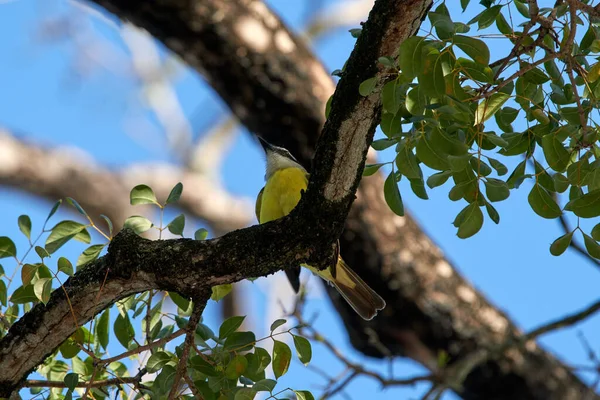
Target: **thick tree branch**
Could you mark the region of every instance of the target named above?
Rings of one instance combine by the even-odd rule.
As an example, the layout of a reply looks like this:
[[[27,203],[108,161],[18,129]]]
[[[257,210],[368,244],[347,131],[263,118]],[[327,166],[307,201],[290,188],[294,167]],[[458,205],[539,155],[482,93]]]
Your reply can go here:
[[[129,204],[127,193],[136,185],[142,183],[150,185],[161,199],[165,199],[172,188],[178,182],[182,182],[186,189],[179,202],[180,207],[193,215],[205,220],[219,234],[250,225],[253,220],[252,206],[248,200],[233,197],[213,181],[205,176],[189,172],[168,164],[156,164],[134,165],[119,171],[113,171],[97,165],[90,157],[73,149],[48,149],[19,139],[0,127],[0,157],[3,161],[0,165],[0,184],[14,187],[53,200],[69,196],[77,199],[92,216],[96,217],[102,214],[108,215],[118,229],[127,217],[134,214],[134,209]]]
[[[334,89],[332,80],[304,43],[293,35],[261,1],[190,0],[151,2],[119,0],[93,0],[98,4],[146,29],[203,74],[244,125],[272,142],[290,149],[308,168],[323,123],[325,102]],[[343,256],[388,302],[387,310],[371,323],[364,323],[353,314],[335,293],[331,294],[345,323],[353,345],[366,354],[375,356],[392,355],[409,356],[435,371],[439,352],[448,353],[452,362],[457,362],[479,348],[488,348],[521,336],[520,332],[507,317],[472,287],[450,264],[442,252],[410,217],[398,218],[390,211],[382,197],[383,180],[380,175],[363,180],[341,238]],[[477,366],[467,378],[462,395],[467,398],[575,399],[588,389],[564,365],[538,347],[530,346],[515,352],[508,360],[497,360]],[[407,0],[402,2],[403,33],[415,33],[423,15],[433,2],[426,0]],[[333,113],[340,107],[354,105],[341,98],[334,101]],[[324,152],[336,152],[333,143],[325,141]],[[393,55],[395,48],[390,48],[386,55]]]
[[[138,292],[155,289],[173,291],[197,299],[215,285],[232,283],[245,278],[263,276],[276,272],[286,266],[307,263],[318,266],[329,266],[335,253],[334,244],[339,236],[359,182],[368,146],[375,129],[380,106],[379,97],[363,99],[358,92],[358,85],[375,67],[364,69],[365,63],[375,64],[354,56],[348,66],[348,72],[352,77],[341,81],[336,97],[340,108],[342,95],[360,119],[359,127],[346,123],[357,116],[346,110],[333,114],[323,133],[323,145],[316,157],[316,165],[334,166],[326,171],[315,170],[311,177],[306,197],[290,215],[274,222],[237,231],[209,241],[182,240],[150,241],[138,237],[128,230],[117,235],[110,244],[107,255],[91,263],[67,281],[62,289],[54,291],[48,304],[37,305],[12,326],[8,333],[0,342],[0,397],[8,397],[37,365],[78,328],[75,322],[83,324],[118,300]],[[367,57],[375,57],[388,46],[395,48],[407,36],[395,35],[403,15],[400,1],[380,0],[365,28],[365,34],[354,51]],[[340,166],[341,149],[345,149],[344,168]],[[370,40],[377,40],[375,47]]]

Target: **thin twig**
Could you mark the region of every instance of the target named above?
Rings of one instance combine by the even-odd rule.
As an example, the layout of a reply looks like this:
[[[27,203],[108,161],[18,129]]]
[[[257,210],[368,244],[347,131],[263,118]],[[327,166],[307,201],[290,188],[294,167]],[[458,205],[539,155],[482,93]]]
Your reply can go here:
[[[187,361],[189,356],[190,350],[194,343],[195,331],[205,307],[207,299],[197,299],[200,301],[194,301],[194,308],[188,321],[188,325],[184,328],[186,332],[186,336],[182,352],[176,372],[172,387],[169,393],[168,400],[174,400],[179,390],[179,383],[187,370]]]
[[[181,329],[164,338],[145,345],[140,346],[136,348],[120,354],[116,356],[110,358],[99,360],[98,364],[106,365],[132,355],[141,353],[142,352],[167,343],[176,338],[185,334],[187,332],[183,329]]]

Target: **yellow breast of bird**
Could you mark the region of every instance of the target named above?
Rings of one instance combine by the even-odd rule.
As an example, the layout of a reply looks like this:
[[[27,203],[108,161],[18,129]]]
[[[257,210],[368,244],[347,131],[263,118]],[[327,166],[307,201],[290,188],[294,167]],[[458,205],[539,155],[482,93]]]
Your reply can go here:
[[[282,217],[288,214],[298,203],[301,197],[301,191],[306,190],[308,181],[306,172],[298,168],[286,168],[275,172],[267,181],[262,196],[262,200],[260,214],[260,223],[268,222]]]

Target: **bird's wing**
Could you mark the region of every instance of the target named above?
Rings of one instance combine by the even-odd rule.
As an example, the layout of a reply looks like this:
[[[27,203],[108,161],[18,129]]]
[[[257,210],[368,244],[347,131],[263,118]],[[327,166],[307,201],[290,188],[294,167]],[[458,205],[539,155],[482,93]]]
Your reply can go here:
[[[258,221],[260,224],[260,215],[262,203],[262,196],[264,191],[264,187],[263,187],[258,194],[255,206],[255,213]]]

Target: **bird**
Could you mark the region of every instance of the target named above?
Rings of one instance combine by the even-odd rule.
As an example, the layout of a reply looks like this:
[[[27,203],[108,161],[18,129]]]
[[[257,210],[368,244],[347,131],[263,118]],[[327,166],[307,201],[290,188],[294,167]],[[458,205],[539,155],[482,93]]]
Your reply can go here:
[[[257,197],[255,210],[258,221],[261,224],[281,218],[290,213],[300,201],[303,191],[306,191],[310,174],[294,157],[287,149],[273,145],[258,136],[258,138],[266,156],[265,186],[261,189]],[[301,265],[326,281],[335,288],[360,317],[366,320],[372,320],[386,305],[384,299],[364,282],[344,261],[339,254],[337,263],[323,270],[305,264]],[[294,291],[298,293],[300,286],[300,265],[284,269]]]

